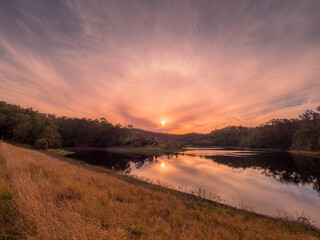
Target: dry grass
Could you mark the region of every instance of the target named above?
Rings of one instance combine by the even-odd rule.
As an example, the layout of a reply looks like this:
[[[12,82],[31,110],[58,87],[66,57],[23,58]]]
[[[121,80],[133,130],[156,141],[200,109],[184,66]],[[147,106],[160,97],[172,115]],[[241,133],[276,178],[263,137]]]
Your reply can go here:
[[[10,174],[10,185],[14,190],[15,194],[13,195],[15,216],[12,220],[16,229],[28,239],[184,239],[319,239],[319,233],[296,225],[261,217],[245,212],[186,197],[181,197],[163,190],[127,182],[112,175],[83,168],[32,150],[22,149],[3,143],[0,146],[0,154],[6,162],[7,169]]]
[[[11,185],[9,174],[4,161],[0,155],[0,235],[1,239],[17,239],[21,237],[15,226],[15,221],[17,214],[15,210],[14,195],[13,187]]]

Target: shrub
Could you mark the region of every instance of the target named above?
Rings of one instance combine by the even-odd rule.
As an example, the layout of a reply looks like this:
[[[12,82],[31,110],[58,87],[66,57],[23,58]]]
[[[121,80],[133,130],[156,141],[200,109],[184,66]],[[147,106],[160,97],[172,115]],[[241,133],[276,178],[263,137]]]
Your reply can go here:
[[[48,141],[46,139],[42,138],[41,139],[37,139],[34,144],[34,147],[37,149],[48,149]]]

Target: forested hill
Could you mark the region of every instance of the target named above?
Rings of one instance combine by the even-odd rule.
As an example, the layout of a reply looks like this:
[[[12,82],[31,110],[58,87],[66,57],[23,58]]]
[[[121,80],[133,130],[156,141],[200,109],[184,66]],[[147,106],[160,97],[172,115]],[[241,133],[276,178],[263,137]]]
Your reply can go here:
[[[238,126],[231,126],[221,129],[215,130],[203,137],[198,143],[193,143],[196,144],[206,146],[206,145],[219,146],[235,146],[255,148],[294,149],[312,151],[320,151],[320,107],[318,107],[316,111],[307,110],[297,118],[291,119],[273,119],[267,123],[261,124],[259,126],[250,128]]]
[[[114,125],[108,122],[103,118],[94,120],[86,118],[81,118],[57,117],[52,114],[46,114],[35,111],[31,108],[26,109],[16,105],[8,104],[4,102],[0,102],[0,137],[3,136],[4,140],[15,142],[30,144],[34,144],[38,140],[45,140],[50,148],[71,147],[84,145],[94,147],[104,147],[117,146],[123,144],[128,135],[128,129],[124,128],[119,125]]]
[[[150,139],[155,141],[159,143],[166,142],[175,142],[186,145],[193,145],[194,143],[199,141],[205,137],[205,134],[196,133],[178,134],[171,134],[155,132],[138,129],[134,128],[130,130],[132,135],[137,136],[141,136],[145,139]]]
[[[320,151],[320,107],[315,111],[307,110],[298,117],[294,119],[274,119],[268,122],[252,128],[237,126],[229,126],[225,128],[214,130],[208,134],[204,134],[192,133],[180,135],[158,133],[111,124],[104,118],[98,119],[58,117],[52,114],[39,113],[31,108],[26,109],[16,105],[0,102],[0,137],[7,141],[30,144],[46,144],[51,148],[86,146],[95,147],[106,147],[126,145],[133,146],[156,145],[160,143],[174,143],[180,145],[211,146],[234,146],[260,148],[295,149],[313,151]]]

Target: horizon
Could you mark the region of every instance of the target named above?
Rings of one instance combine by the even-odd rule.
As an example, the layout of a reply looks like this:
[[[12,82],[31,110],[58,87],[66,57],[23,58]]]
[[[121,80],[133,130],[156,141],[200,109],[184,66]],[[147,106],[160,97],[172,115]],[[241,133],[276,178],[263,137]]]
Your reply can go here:
[[[308,109],[312,110],[320,105],[319,65],[320,59],[320,0],[292,1],[277,1],[173,1],[153,2],[143,1],[111,2],[55,1],[0,1],[0,96],[3,101],[59,116],[97,118],[105,117],[111,124],[132,125],[136,128],[154,132],[175,134],[196,133],[208,133],[213,130],[232,125],[250,127],[266,122],[274,118],[295,118]]]
[[[176,135],[198,134],[200,134],[204,135],[209,134],[217,130],[223,129],[229,127],[238,127],[251,128],[255,128],[261,125],[266,124],[270,121],[275,119],[278,120],[283,120],[285,119],[290,120],[299,119],[300,114],[304,114],[302,112],[297,116],[289,119],[285,118],[277,118],[269,119],[268,121],[251,126],[235,125],[228,125],[223,127],[212,129],[208,132],[203,133],[199,132],[193,132],[177,133],[173,133],[148,130],[142,128],[138,128],[130,124],[126,125],[127,126],[119,124],[123,127],[130,128],[136,130],[140,130],[148,132],[163,134]],[[81,117],[81,116],[77,117],[53,114],[55,117],[60,118],[64,117],[73,118],[96,120],[101,121],[102,119],[107,121],[107,122],[112,124],[114,126],[120,123],[112,123],[108,121],[109,120],[104,117],[94,118]],[[15,105],[24,109],[30,109],[37,112],[41,114],[46,114],[48,115],[53,113],[43,112],[38,111],[40,110],[35,109],[32,107],[25,107],[12,103],[8,103],[4,101],[0,100],[0,103],[3,102],[7,104],[14,105]],[[315,109],[305,109],[304,112],[308,110],[309,111],[310,110],[313,112],[319,112],[318,108],[320,108],[320,106],[319,106]]]

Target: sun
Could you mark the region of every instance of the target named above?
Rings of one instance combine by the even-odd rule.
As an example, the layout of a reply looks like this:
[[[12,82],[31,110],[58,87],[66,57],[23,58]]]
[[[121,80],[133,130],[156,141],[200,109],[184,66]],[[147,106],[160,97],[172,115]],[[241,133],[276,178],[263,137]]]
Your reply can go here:
[[[166,123],[163,119],[161,122],[161,126],[162,124],[164,126]]]

